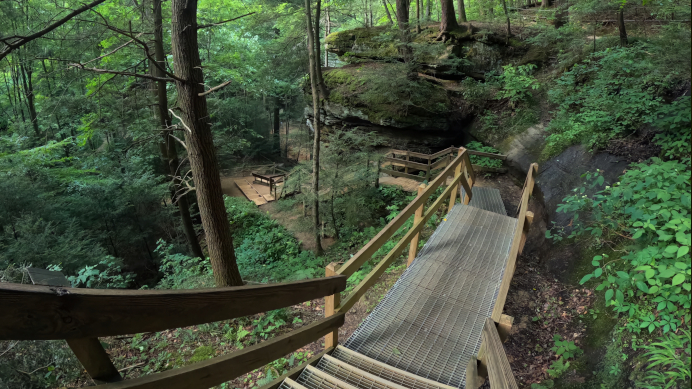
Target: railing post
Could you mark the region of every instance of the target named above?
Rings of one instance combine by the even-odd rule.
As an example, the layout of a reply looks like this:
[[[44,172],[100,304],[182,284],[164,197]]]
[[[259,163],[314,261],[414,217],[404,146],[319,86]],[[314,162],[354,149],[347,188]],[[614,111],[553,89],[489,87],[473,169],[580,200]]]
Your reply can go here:
[[[523,251],[523,249],[526,242],[528,233],[534,218],[534,213],[530,211],[527,211],[526,214],[522,233],[520,246],[519,251],[520,255]]]
[[[68,344],[77,358],[86,370],[89,375],[97,385],[112,382],[122,381],[122,377],[111,361],[108,355],[97,338],[80,338],[78,339],[66,339]]]
[[[340,292],[338,292],[333,295],[325,296],[325,318],[334,315],[336,310],[341,304],[341,299]],[[336,347],[338,344],[338,328],[325,336],[325,349],[332,347]],[[337,275],[338,265],[336,262],[332,262],[325,269],[325,276],[329,277]]]
[[[417,254],[420,232],[412,238],[410,245],[409,254],[407,263],[407,267],[411,265]],[[414,225],[422,219],[424,208],[425,202],[415,211],[414,218]],[[421,196],[426,187],[426,184],[420,184],[418,188],[418,196]]]
[[[460,186],[460,182],[454,186],[455,187],[450,194],[450,198],[449,202],[448,213],[451,212],[456,200],[456,195],[459,190]],[[461,175],[461,169],[463,164],[463,160],[456,166],[455,170],[454,179],[455,179]],[[459,154],[461,154],[462,150],[460,148]],[[452,154],[450,154],[451,158]]]
[[[404,171],[404,173],[408,174],[408,163],[410,159],[408,152],[407,150],[406,155],[406,161]]]
[[[429,183],[430,180],[431,174],[431,157],[432,156],[428,155],[427,165],[426,175],[426,179]]]

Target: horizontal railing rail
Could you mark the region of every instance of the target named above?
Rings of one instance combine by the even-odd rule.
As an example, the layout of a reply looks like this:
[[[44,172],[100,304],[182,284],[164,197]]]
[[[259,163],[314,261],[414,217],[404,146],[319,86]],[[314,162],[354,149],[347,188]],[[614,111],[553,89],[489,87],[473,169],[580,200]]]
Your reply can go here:
[[[462,202],[467,205],[473,196],[472,189],[475,179],[475,174],[471,166],[468,150],[460,148],[457,156],[447,166],[443,172],[439,175],[427,186],[422,185],[417,197],[410,203],[375,236],[348,261],[339,268],[334,262],[326,268],[326,276],[339,274],[349,276],[353,274],[381,248],[411,216],[415,216],[413,225],[408,231],[385,256],[353,290],[342,303],[339,292],[325,299],[325,315],[345,313],[371,288],[388,267],[402,254],[407,246],[414,242],[410,247],[409,257],[415,257],[419,235],[426,223],[441,207],[449,199],[448,207],[450,211],[456,201],[456,195],[459,191],[459,187],[463,185],[466,195]],[[454,175],[452,181],[434,203],[424,212],[424,207],[431,195],[445,182],[450,175]],[[336,346],[338,342],[338,331],[334,331],[326,337],[325,348]]]
[[[383,157],[383,162],[393,167],[397,166],[405,168],[403,172],[392,169],[385,169],[380,171],[391,176],[408,178],[419,181],[431,180],[432,171],[448,166],[453,158],[452,154],[456,148],[451,147],[433,154],[426,154],[403,150],[391,150]],[[505,155],[489,153],[472,150],[467,150],[467,154],[503,160],[506,160],[507,156]],[[475,165],[471,165],[475,170],[495,172],[506,172],[506,168],[492,168]],[[409,174],[409,168],[415,169],[426,172],[424,176]],[[427,163],[409,161],[411,157],[427,160]],[[404,155],[405,159],[395,157]]]
[[[492,319],[487,318],[482,333],[482,341],[485,347],[487,359],[487,370],[490,387],[493,389],[518,389],[518,387],[506,354],[495,323]]]
[[[337,314],[257,345],[220,357],[181,368],[124,381],[100,342],[99,337],[158,331],[235,318],[289,306],[321,297],[337,294],[346,288],[346,276],[337,275],[330,277],[286,283],[208,289],[176,290],[144,290],[83,289],[0,283],[0,300],[2,304],[2,319],[0,323],[0,340],[39,340],[64,339],[95,383],[107,388],[207,388],[233,379],[242,374],[267,364],[339,328],[344,322],[344,315]]]

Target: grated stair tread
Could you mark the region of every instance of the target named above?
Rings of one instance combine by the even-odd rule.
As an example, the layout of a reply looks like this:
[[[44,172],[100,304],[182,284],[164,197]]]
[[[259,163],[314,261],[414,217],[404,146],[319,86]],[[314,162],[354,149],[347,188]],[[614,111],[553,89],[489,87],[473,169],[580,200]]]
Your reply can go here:
[[[465,386],[465,373],[469,358],[478,354],[481,342],[481,334],[486,318],[491,315],[498,292],[516,226],[517,220],[491,211],[469,206],[455,206],[430,238],[412,264],[403,274],[384,298],[343,346],[393,367],[442,384],[460,388]]]
[[[499,189],[487,187],[472,187],[472,198],[468,205],[474,207],[506,216],[507,214]],[[465,195],[465,191],[463,187],[461,187],[461,199]]]

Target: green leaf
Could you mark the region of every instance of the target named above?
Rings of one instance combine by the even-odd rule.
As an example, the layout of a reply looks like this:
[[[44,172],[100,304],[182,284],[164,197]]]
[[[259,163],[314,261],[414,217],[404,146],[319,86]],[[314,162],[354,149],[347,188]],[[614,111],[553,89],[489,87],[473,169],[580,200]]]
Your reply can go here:
[[[648,280],[649,279],[653,277],[654,277],[655,273],[656,273],[655,270],[651,269],[645,271],[645,276]]]
[[[617,290],[616,293],[616,299],[621,305],[624,301],[624,295],[621,290]]]
[[[580,284],[582,285],[593,277],[593,275],[591,274],[587,274],[580,280]]]
[[[640,229],[633,235],[632,239],[636,239],[635,240],[639,238],[643,235],[644,231],[644,229]]]
[[[653,286],[649,288],[649,292],[647,293],[652,294],[653,294],[657,293],[659,289],[658,286]]]
[[[685,280],[685,275],[683,274],[678,274],[673,277],[672,284],[674,286],[678,285],[684,282]]]
[[[608,289],[605,294],[605,298],[606,302],[610,301],[612,298],[614,294],[614,291],[612,289]]]
[[[687,246],[682,246],[678,249],[677,254],[677,258],[679,258],[685,255],[689,252],[689,247]]]
[[[594,272],[594,277],[600,277],[602,275],[603,271],[601,268],[597,268]]]
[[[647,293],[649,292],[649,288],[648,287],[644,282],[639,281],[635,283],[638,288],[639,289],[645,293]]]
[[[677,245],[669,245],[665,250],[666,253],[674,253],[679,250]]]
[[[679,269],[684,270],[688,267],[688,265],[682,262],[676,262],[674,265],[675,267]]]

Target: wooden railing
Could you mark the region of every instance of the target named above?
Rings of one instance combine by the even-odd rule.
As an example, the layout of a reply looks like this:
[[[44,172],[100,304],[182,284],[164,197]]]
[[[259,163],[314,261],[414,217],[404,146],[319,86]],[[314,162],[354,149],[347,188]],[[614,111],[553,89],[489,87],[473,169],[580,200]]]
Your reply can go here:
[[[419,188],[418,196],[410,203],[373,238],[347,262],[340,267],[335,262],[326,267],[326,276],[338,275],[351,276],[379,250],[410,217],[414,214],[414,223],[410,229],[371,271],[352,291],[343,302],[339,293],[330,296],[325,299],[325,316],[347,312],[375,283],[384,272],[404,251],[407,246],[411,244],[409,251],[409,264],[416,255],[419,235],[426,223],[446,202],[450,211],[456,200],[456,196],[459,191],[459,185],[463,186],[466,194],[462,202],[467,205],[472,196],[472,188],[475,181],[475,176],[469,157],[469,150],[460,148],[456,157],[449,163],[444,171],[440,174],[427,186],[423,185]],[[424,207],[431,195],[453,174],[453,179],[451,183],[433,204],[426,211]],[[334,331],[326,337],[325,348],[335,346],[338,342],[338,331]]]
[[[384,165],[389,164],[393,167],[402,165],[405,171],[401,172],[393,169],[386,169],[380,171],[395,177],[401,177],[408,178],[420,181],[430,180],[432,177],[432,171],[449,165],[453,159],[453,154],[458,148],[451,147],[433,154],[426,154],[403,150],[392,150],[383,157]],[[506,160],[506,155],[488,153],[472,150],[467,150],[467,154],[503,160]],[[495,169],[487,168],[476,165],[470,165],[475,171],[488,170],[505,172],[505,169]],[[425,172],[425,176],[409,174],[409,168],[412,169]],[[426,162],[416,162],[409,159],[412,157],[428,161]],[[396,156],[403,156],[403,158]]]
[[[289,306],[328,295],[333,295],[345,290],[347,276],[336,275],[332,277],[278,284],[194,290],[111,290],[66,288],[6,283],[0,283],[0,300],[2,304],[2,319],[0,323],[0,340],[38,340],[65,339],[92,379],[103,388],[129,388],[204,389],[223,383],[269,363],[333,331],[344,324],[344,313],[338,313],[286,334],[224,356],[217,357],[181,368],[162,372],[124,381],[99,342],[98,337],[112,336],[169,329],[235,318]]]

